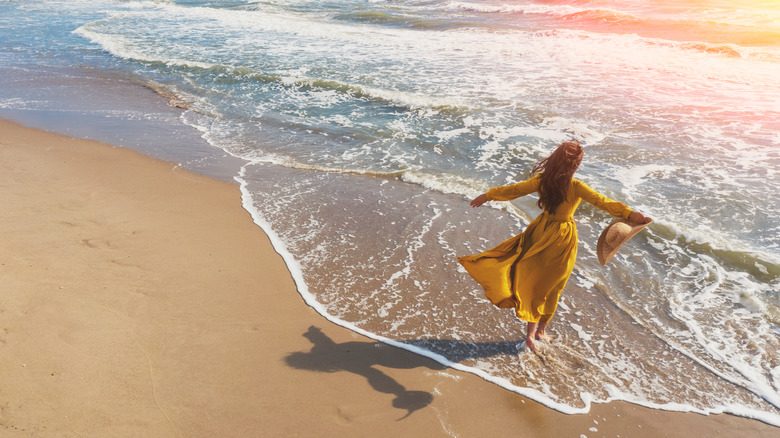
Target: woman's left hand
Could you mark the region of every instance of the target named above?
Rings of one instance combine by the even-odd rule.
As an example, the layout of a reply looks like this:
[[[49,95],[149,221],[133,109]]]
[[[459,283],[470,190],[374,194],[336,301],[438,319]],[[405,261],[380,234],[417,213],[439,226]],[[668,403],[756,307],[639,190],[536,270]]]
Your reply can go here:
[[[645,216],[641,213],[636,211],[632,211],[627,219],[631,222],[638,224],[643,224],[648,223],[652,220],[650,218]]]
[[[483,193],[471,201],[470,205],[475,208],[480,206],[487,202],[488,200],[486,194]]]

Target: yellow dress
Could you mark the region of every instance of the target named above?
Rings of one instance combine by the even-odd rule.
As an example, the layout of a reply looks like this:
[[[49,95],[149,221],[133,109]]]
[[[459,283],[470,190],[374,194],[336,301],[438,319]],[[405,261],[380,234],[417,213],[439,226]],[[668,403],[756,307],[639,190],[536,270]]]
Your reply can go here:
[[[572,272],[576,259],[578,244],[577,228],[573,220],[573,214],[583,199],[612,215],[627,219],[632,210],[621,203],[610,199],[600,194],[581,181],[573,179],[563,203],[558,206],[554,214],[545,211],[530,223],[524,232],[505,241],[494,248],[476,255],[465,256],[458,259],[471,276],[484,287],[486,296],[495,305],[513,296],[517,304],[516,313],[521,320],[537,323],[543,315],[552,316],[556,310],[559,298]],[[540,176],[536,175],[530,179],[513,185],[494,188],[487,192],[488,200],[506,201],[537,192],[540,184]]]

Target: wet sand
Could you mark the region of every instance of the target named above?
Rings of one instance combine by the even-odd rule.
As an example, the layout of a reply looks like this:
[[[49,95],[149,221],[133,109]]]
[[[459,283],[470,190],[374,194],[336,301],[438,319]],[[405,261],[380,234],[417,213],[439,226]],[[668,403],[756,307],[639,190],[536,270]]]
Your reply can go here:
[[[283,261],[242,206],[238,186],[191,173],[125,149],[27,128],[0,120],[0,286],[0,353],[0,435],[13,437],[128,436],[173,437],[403,436],[674,437],[738,435],[748,437],[776,436],[778,428],[753,420],[727,415],[706,416],[653,410],[624,403],[596,404],[588,415],[564,415],[471,375],[446,368],[429,359],[368,339],[328,322],[303,302]]]

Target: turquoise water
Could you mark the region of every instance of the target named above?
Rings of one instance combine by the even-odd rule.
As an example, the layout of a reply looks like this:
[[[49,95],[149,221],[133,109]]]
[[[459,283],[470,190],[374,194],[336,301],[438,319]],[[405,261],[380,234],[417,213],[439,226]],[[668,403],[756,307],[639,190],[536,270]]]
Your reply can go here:
[[[663,409],[737,413],[780,425],[780,234],[776,218],[780,212],[780,10],[767,2],[702,2],[558,1],[0,1],[0,110],[21,119],[43,112],[98,125],[140,122],[161,139],[169,127],[173,139],[152,152],[201,168],[226,153],[238,158],[244,203],[284,255],[307,302],[335,322],[471,372],[565,412],[586,411],[591,402],[620,399]],[[491,307],[475,283],[458,267],[454,257],[488,249],[521,230],[538,212],[533,198],[471,210],[467,200],[486,189],[526,177],[532,165],[560,142],[575,136],[585,145],[585,158],[578,176],[593,187],[653,217],[656,223],[630,242],[606,268],[595,259],[595,238],[611,218],[585,205],[577,218],[581,239],[579,260],[551,329],[556,339],[543,360],[520,351],[523,326],[508,313]],[[143,148],[144,137],[139,134],[128,146]],[[177,106],[162,108],[146,102],[154,99]]]

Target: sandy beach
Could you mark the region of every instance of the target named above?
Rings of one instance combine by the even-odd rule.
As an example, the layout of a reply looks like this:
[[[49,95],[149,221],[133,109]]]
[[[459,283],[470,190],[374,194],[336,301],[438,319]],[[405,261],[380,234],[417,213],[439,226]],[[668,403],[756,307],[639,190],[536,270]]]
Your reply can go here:
[[[596,404],[588,415],[564,415],[471,375],[445,368],[429,359],[366,338],[328,322],[303,302],[283,261],[242,206],[238,186],[203,177],[125,149],[23,127],[8,121],[0,121],[0,232],[3,237],[0,247],[0,352],[0,435],[8,437],[131,437],[238,437],[453,436],[603,437],[776,436],[779,429],[758,421],[727,415],[708,416],[652,410],[625,403]]]

